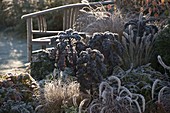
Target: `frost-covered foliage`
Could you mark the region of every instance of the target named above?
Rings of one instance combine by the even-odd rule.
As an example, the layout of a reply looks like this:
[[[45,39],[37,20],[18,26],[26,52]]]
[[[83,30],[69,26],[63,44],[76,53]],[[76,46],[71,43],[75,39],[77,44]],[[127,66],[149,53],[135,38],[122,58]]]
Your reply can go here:
[[[118,40],[119,37],[118,34],[109,32],[101,33],[96,33],[90,38],[88,43],[85,43],[82,36],[78,33],[72,30],[73,29],[69,29],[67,30],[58,34],[60,35],[55,36],[51,39],[51,43],[54,47],[54,49],[43,54],[37,54],[37,57],[34,58],[32,64],[41,61],[44,65],[42,68],[39,64],[38,67],[38,71],[45,68],[48,64],[48,67],[54,67],[54,71],[52,72],[54,76],[57,75],[63,79],[67,78],[68,75],[72,75],[76,77],[78,77],[78,81],[80,82],[81,86],[81,90],[94,90],[93,88],[97,87],[99,82],[100,83],[103,79],[103,78],[111,74],[112,74],[113,69],[115,66],[119,66],[122,65],[122,58],[124,50],[123,46],[122,45]],[[33,68],[36,66],[32,65],[32,72],[36,72]],[[37,76],[38,77],[45,77],[43,73],[41,74],[43,75]],[[86,84],[87,83],[89,82],[86,82],[91,80],[90,85]],[[69,70],[69,73],[66,72]],[[45,60],[46,58],[47,56],[47,60]],[[43,71],[44,73],[47,71]]]
[[[125,25],[125,31],[123,35],[121,44],[118,40],[119,38],[117,34],[112,33],[108,32],[102,33],[96,33],[90,38],[88,43],[86,44],[83,42],[82,37],[70,30],[59,34],[56,38],[52,39],[52,44],[54,44],[55,48],[50,54],[52,59],[55,60],[56,66],[61,72],[65,71],[67,67],[72,68],[73,75],[77,78],[78,83],[79,81],[81,91],[86,92],[90,91],[91,96],[93,97],[90,103],[85,111],[92,113],[104,112],[113,113],[113,112],[118,113],[138,113],[136,112],[143,113],[154,112],[156,113],[169,112],[169,103],[168,103],[170,95],[170,84],[168,76],[166,74],[164,75],[150,67],[150,64],[142,65],[148,63],[147,57],[150,56],[155,39],[155,35],[158,31],[157,27],[150,25],[149,26],[145,20],[133,20]],[[68,96],[69,92],[73,89],[68,90],[69,84],[65,85],[58,82],[56,83],[50,83],[47,85],[45,87],[44,103],[49,103],[38,106],[36,110],[42,112],[46,112],[52,110],[55,112],[64,111],[80,112],[82,108],[81,105],[78,111],[78,106],[73,103],[74,98],[68,98],[70,97],[74,97],[74,95]],[[130,60],[124,57],[124,52],[130,53]],[[167,67],[158,57],[159,62],[165,67],[163,68],[169,69],[168,65]],[[122,59],[123,57],[123,63],[126,63],[125,68],[120,68],[122,65]],[[128,67],[131,69],[126,70]],[[86,101],[82,101],[83,104]],[[137,60],[141,60],[140,62]],[[128,61],[124,62],[126,60]]]
[[[46,76],[51,74],[50,73],[54,70],[54,63],[55,63],[53,59],[50,59],[49,52],[44,50],[45,51],[40,51],[33,54],[32,57],[32,61],[30,65],[30,70],[31,70],[30,72],[31,76],[37,80],[41,80],[48,77]]]
[[[119,67],[122,63],[122,59],[121,58],[123,54],[123,47],[119,41],[118,40],[118,35],[110,32],[100,33],[96,33],[89,39],[89,43],[85,44],[85,43],[80,35],[76,32],[70,29],[63,32],[59,33],[59,35],[52,39],[51,45],[52,44],[53,44],[55,48],[50,54],[50,57],[55,60],[57,69],[62,72],[68,67],[72,69],[72,75],[76,76],[81,85],[81,89],[86,88],[84,90],[90,89],[92,91],[94,87],[96,87],[98,83],[100,83],[103,78],[112,73],[113,69],[113,67],[119,65]],[[91,81],[90,84],[92,85],[87,85],[87,81]]]
[[[114,75],[120,78],[121,82],[122,85],[129,89],[130,92],[135,93],[142,94],[144,97],[146,101],[147,106],[146,107],[148,112],[153,109],[152,107],[156,108],[156,104],[155,106],[154,103],[159,102],[160,98],[165,100],[165,97],[168,101],[169,97],[170,87],[169,77],[166,75],[164,75],[150,67],[148,63],[147,65],[140,66],[136,68],[131,67],[129,70],[125,71],[120,68],[115,68],[113,75]],[[161,104],[164,106],[169,106],[167,102],[167,104],[165,104],[162,99]],[[166,85],[166,93],[162,93],[165,88],[164,88]],[[165,109],[168,109],[166,108],[162,107]]]
[[[58,36],[54,37],[51,41],[51,45],[54,45],[55,49],[50,53],[50,57],[55,60],[56,64],[56,66],[60,71],[64,71],[65,68],[68,67],[72,68],[74,71],[76,62],[77,54],[76,50],[79,51],[84,50],[84,47],[83,49],[81,45],[80,47],[80,43],[77,42],[80,42],[81,38],[81,37],[78,33],[73,31],[72,29],[69,29],[64,32],[60,32]],[[74,49],[74,45],[78,45],[79,44],[79,46],[76,46]]]
[[[34,109],[35,105],[34,107],[32,103],[26,103],[22,101],[19,101],[9,100],[1,107],[0,112],[1,113],[33,113],[34,111]]]
[[[146,99],[147,100],[151,100],[151,94],[152,84],[153,84],[155,80],[159,79],[161,81],[159,85],[159,88],[157,91],[157,95],[158,94],[158,90],[159,90],[160,90],[160,86],[161,87],[165,86],[165,84],[170,85],[169,83],[169,79],[168,76],[164,75],[159,72],[154,70],[154,69],[149,66],[151,64],[147,64],[147,65],[140,66],[136,68],[131,67],[130,69],[126,71],[120,68],[115,68],[114,72],[113,73],[113,74],[121,79],[123,85],[129,89],[131,91],[135,93],[137,93],[146,94],[144,95]]]
[[[165,103],[170,99],[170,84],[169,79],[166,75],[162,75],[160,72],[156,71],[147,64],[147,65],[140,66],[136,68],[131,67],[130,69],[126,71],[120,68],[121,67],[116,67],[113,72],[112,76],[108,77],[106,80],[101,82],[99,86],[99,96],[96,98],[94,98],[88,108],[89,112],[94,113],[101,112],[99,111],[110,113],[114,112],[117,113],[123,113],[121,112],[130,113],[138,113],[136,112],[143,113],[148,113],[152,112],[159,113],[166,111],[165,113],[169,113],[168,105],[169,107],[169,103]],[[155,109],[159,109],[157,110],[155,112]]]
[[[77,60],[77,70],[76,75],[79,83],[80,83],[82,91],[90,90],[92,95],[96,89],[97,88],[99,83],[103,80],[103,78],[106,73],[106,68],[104,62],[104,57],[102,53],[101,55],[101,52],[95,49],[91,50],[93,49],[87,48],[86,51],[82,51],[80,54],[79,58]]]
[[[38,103],[36,97],[38,94],[38,89],[39,87],[35,80],[28,74],[21,74],[17,75],[9,73],[1,78],[0,83],[0,113],[31,113],[33,112],[35,108]]]
[[[134,67],[149,63],[151,57],[153,52],[153,47],[157,36],[158,30],[158,29],[155,25],[150,23],[153,20],[148,19],[148,20],[143,17],[142,12],[139,16],[139,19],[133,19],[126,23],[125,25],[125,29],[121,40],[126,52],[125,56],[123,57],[124,65],[129,68],[132,62]]]
[[[170,32],[170,20],[169,20],[166,26],[164,26],[158,35],[158,37],[155,43],[154,50],[155,48],[154,56],[152,58],[152,62],[151,62],[153,67],[158,70],[162,72],[164,72],[164,69],[159,64],[157,61],[157,56],[160,55],[165,63],[165,64],[170,65],[170,45],[169,47],[170,43],[170,34],[169,36]]]
[[[145,64],[149,62],[152,54],[153,52],[153,46],[155,42],[155,40],[157,36],[158,30],[157,26],[152,22],[156,21],[152,18],[147,19],[147,17],[145,18],[142,13],[139,16],[139,18],[134,18],[130,20],[124,16],[121,15],[121,13],[114,12],[113,14],[108,13],[107,11],[102,8],[101,9],[105,11],[103,11],[91,9],[89,12],[85,10],[81,10],[80,16],[77,20],[77,24],[75,24],[75,29],[82,31],[94,35],[96,31],[97,32],[102,32],[109,31],[114,33],[118,33],[119,37],[117,40],[121,41],[124,47],[126,54],[124,54],[123,58],[124,68],[129,68],[131,63],[135,66],[137,66]],[[98,43],[100,42],[95,42]],[[101,50],[100,51],[103,53]]]
[[[151,38],[151,39],[155,37],[153,36],[158,32],[158,28],[152,23],[150,23],[155,21],[155,20],[154,18],[150,18],[148,19],[145,17],[143,17],[143,13],[140,13],[139,18],[137,19],[133,19],[129,21],[124,25],[124,29],[126,30],[124,30],[127,34],[131,34],[132,31],[129,30],[133,30],[133,36],[132,38],[145,36],[152,35]],[[132,26],[131,27],[131,28],[128,27]]]
[[[123,30],[125,21],[122,16],[120,12],[118,12],[110,13],[109,10],[108,12],[104,6],[99,7],[99,6],[95,9],[89,6],[90,7],[86,7],[80,10],[80,13],[74,25],[74,29],[78,31],[85,32],[92,35],[93,33],[98,32],[102,32],[109,31],[114,33],[118,33],[121,37],[123,33]]]
[[[124,49],[122,45],[118,40],[120,40],[117,38],[119,38],[118,34],[109,32],[104,32],[106,33],[94,33],[92,37],[89,41],[89,47],[93,48],[91,49],[96,49],[100,51],[104,56],[104,62],[106,66],[107,70],[107,75],[108,75],[112,74],[113,68],[113,67],[117,66],[121,66],[122,64],[122,57],[124,53]]]
[[[140,94],[133,93],[129,91],[126,87],[122,86],[121,82],[119,78],[115,76],[110,76],[108,79],[108,81],[104,81],[100,83],[99,90],[99,96],[98,98],[93,100],[90,104],[88,108],[88,112],[93,113],[129,113],[137,113],[137,112],[141,113],[145,111],[145,98]],[[116,83],[113,82],[117,82],[118,83]],[[140,102],[141,104],[141,105],[139,104]]]
[[[38,80],[40,80],[47,77],[47,75],[52,75],[52,73],[55,77],[57,75],[59,76],[61,71],[63,73],[69,70],[69,74],[74,75],[75,75],[76,62],[77,58],[78,55],[81,51],[86,49],[86,46],[84,42],[80,40],[83,38],[76,32],[71,29],[69,29],[67,30],[59,33],[59,35],[52,37],[50,45],[51,45],[55,48],[54,49],[44,50],[41,51],[34,54],[33,53],[33,58],[31,64],[31,74]],[[46,68],[47,67],[49,68]],[[54,70],[56,71],[53,71]]]

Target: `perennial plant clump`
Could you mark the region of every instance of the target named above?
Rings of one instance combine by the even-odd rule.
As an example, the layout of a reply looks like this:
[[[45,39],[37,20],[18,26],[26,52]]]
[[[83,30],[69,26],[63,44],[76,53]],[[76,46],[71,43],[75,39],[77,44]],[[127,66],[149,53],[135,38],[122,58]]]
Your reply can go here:
[[[93,49],[87,48],[86,51],[83,51],[81,52],[79,57],[77,61],[77,74],[76,72],[77,79],[81,86],[82,91],[86,92],[86,90],[90,90],[91,94],[95,94],[93,93],[95,92],[97,87],[98,87],[98,84],[102,81],[104,76],[106,73],[106,68],[104,62],[104,57],[102,53],[101,55],[101,52],[95,49],[91,50]]]
[[[126,52],[124,58],[123,56],[124,66],[130,68],[131,63],[132,63],[134,67],[135,67],[149,63],[154,50],[153,47],[155,43],[157,36],[157,34],[159,30],[156,25],[150,23],[155,20],[151,19],[146,19],[144,18],[142,12],[139,16],[139,19],[133,19],[127,22],[124,27],[125,27],[125,31],[123,33],[122,39],[121,41],[124,47]]]
[[[20,113],[29,112],[33,112],[35,108],[38,104],[38,101],[36,97],[38,97],[39,93],[39,86],[33,78],[28,74],[21,74],[17,75],[9,73],[1,78],[0,83],[0,103],[0,113],[15,113],[13,112]]]
[[[96,49],[100,51],[104,56],[104,64],[106,65],[107,71],[107,75],[108,75],[112,74],[113,68],[114,67],[119,65],[120,66],[121,66],[123,62],[122,61],[122,57],[124,53],[124,48],[120,42],[119,43],[119,38],[118,34],[109,32],[104,32],[106,33],[94,33],[92,37],[89,41],[89,47],[93,48],[91,49]]]
[[[51,74],[50,73],[54,70],[55,67],[54,64],[55,63],[53,59],[50,59],[49,52],[44,50],[45,51],[40,51],[33,54],[32,59],[32,61],[30,65],[30,72],[31,76],[37,80],[41,80],[48,77],[46,76]],[[47,67],[49,68],[46,68]]]
[[[145,113],[152,112],[159,113],[163,112],[168,113],[169,111],[168,109],[169,103],[165,103],[169,98],[170,85],[169,78],[168,76],[164,75],[150,67],[150,63],[146,65],[140,66],[136,68],[132,67],[128,70],[124,70],[119,67],[115,67],[115,68],[112,75],[108,77],[100,83],[98,97],[94,97],[87,110],[91,113],[96,113],[101,111],[104,112],[113,113],[111,112],[120,113],[124,112],[127,113]],[[155,109],[159,109],[156,112]]]
[[[160,55],[165,63],[165,64],[169,65],[167,64],[170,64],[170,53],[169,55],[170,51],[169,52],[170,48],[169,44],[170,40],[170,34],[169,36],[170,32],[170,20],[169,20],[166,26],[163,27],[163,28],[158,35],[158,37],[156,41],[155,40],[155,45],[154,47],[155,51],[151,61],[152,61],[151,64],[152,62],[152,67],[153,67],[163,73],[166,71],[162,68],[162,67],[157,61],[157,56]],[[167,70],[166,72],[168,72]]]
[[[76,20],[75,24],[74,25],[74,30],[89,33],[87,34],[93,35],[93,33],[98,32],[104,32],[109,31],[114,33],[118,33],[120,37],[123,35],[124,26],[125,20],[129,20],[127,18],[123,18],[123,17],[119,11],[116,11],[113,13],[108,12],[104,6],[97,7],[96,9],[93,8],[89,6],[90,7],[86,7],[80,10],[80,13]],[[118,26],[120,27],[117,27]]]
[[[137,112],[141,113],[145,111],[145,100],[143,96],[139,94],[132,93],[125,87],[121,85],[121,82],[119,78],[115,76],[110,76],[109,78],[108,76],[108,81],[104,81],[100,83],[99,90],[99,97],[96,99],[92,100],[88,108],[88,111],[91,113],[96,113],[100,112],[105,113],[105,112],[110,113],[129,113],[133,113]],[[138,98],[141,98],[142,100],[142,107],[140,107]],[[117,85],[114,84],[113,86],[112,81],[116,81],[118,83],[116,83]]]
[[[67,81],[63,82],[60,80],[53,80],[55,81],[47,82],[45,85],[43,89],[44,91],[41,96],[41,105],[37,106],[36,110],[34,110],[38,113],[42,113],[40,112],[47,113],[56,113],[67,112],[67,111],[76,113],[78,110],[79,105],[83,98],[83,94],[81,94],[79,89],[80,85],[80,84],[75,81]]]
[[[150,65],[151,64],[146,64],[148,65],[144,65],[137,68],[136,69],[132,68],[124,72],[124,74],[123,75],[121,71],[116,70],[116,72],[119,72],[119,77],[121,77],[121,80],[124,86],[128,88],[129,90],[133,92],[142,94],[145,98],[146,102],[146,112],[150,112],[160,107],[159,105],[160,104],[161,105],[163,110],[168,109],[164,106],[168,106],[170,105],[166,104],[162,101],[160,103],[160,98],[163,99],[169,99],[168,94],[169,96],[169,86],[170,84],[168,75],[162,74],[158,71],[154,70]],[[157,113],[158,113],[162,112],[158,110]],[[163,91],[163,90],[165,90],[164,94]],[[155,104],[158,102],[159,104]],[[166,90],[164,89],[167,88]]]

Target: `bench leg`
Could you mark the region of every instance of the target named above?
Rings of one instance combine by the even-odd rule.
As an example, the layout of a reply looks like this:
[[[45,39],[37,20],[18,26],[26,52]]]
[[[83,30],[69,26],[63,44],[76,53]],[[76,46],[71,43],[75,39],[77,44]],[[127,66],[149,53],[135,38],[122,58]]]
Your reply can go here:
[[[31,60],[32,52],[32,36],[33,38],[32,29],[32,18],[28,18],[27,21],[27,54],[28,62],[31,62],[32,58]]]

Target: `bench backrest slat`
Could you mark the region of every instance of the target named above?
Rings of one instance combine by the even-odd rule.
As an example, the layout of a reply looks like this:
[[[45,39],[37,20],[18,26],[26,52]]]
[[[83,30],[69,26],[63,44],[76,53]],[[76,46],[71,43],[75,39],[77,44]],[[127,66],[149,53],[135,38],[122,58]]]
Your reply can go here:
[[[69,8],[76,7],[84,7],[90,5],[90,6],[101,5],[99,4],[105,5],[110,4],[114,4],[114,2],[112,1],[106,1],[104,2],[93,2],[88,4],[84,3],[82,3],[70,4],[61,6],[48,9],[36,12],[23,15],[21,18],[24,19],[35,17],[40,15],[44,15],[50,12],[59,11]]]

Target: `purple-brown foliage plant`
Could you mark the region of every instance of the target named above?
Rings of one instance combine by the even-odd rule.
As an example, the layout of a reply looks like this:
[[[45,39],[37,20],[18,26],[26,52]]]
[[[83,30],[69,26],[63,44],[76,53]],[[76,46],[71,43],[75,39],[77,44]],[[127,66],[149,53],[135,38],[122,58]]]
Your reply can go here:
[[[54,60],[55,60],[55,65],[58,70],[59,70],[59,74],[57,75],[62,76],[61,72],[62,73],[68,66],[72,71],[75,76],[76,62],[77,58],[79,53],[84,50],[86,49],[86,44],[81,41],[81,37],[78,33],[73,31],[72,29],[69,29],[64,32],[60,32],[59,35],[58,35],[51,39],[51,45],[54,45],[54,49],[50,52],[50,58]]]
[[[108,75],[112,74],[113,68],[116,66],[121,66],[122,64],[122,57],[124,53],[124,49],[122,44],[119,41],[119,35],[117,33],[105,32],[103,33],[94,33],[92,37],[89,41],[89,47],[93,48],[91,49],[96,49],[100,51],[104,56],[104,62],[107,68],[107,75]]]
[[[86,51],[82,51],[79,56],[77,60],[77,66],[76,70],[77,68],[76,74],[78,81],[79,82],[81,86],[81,90],[85,92],[88,90],[90,90],[91,94],[92,94],[96,91],[96,87],[97,89],[99,83],[103,80],[103,77],[106,73],[106,68],[104,62],[104,58],[103,54],[99,51],[95,49],[87,48]]]

